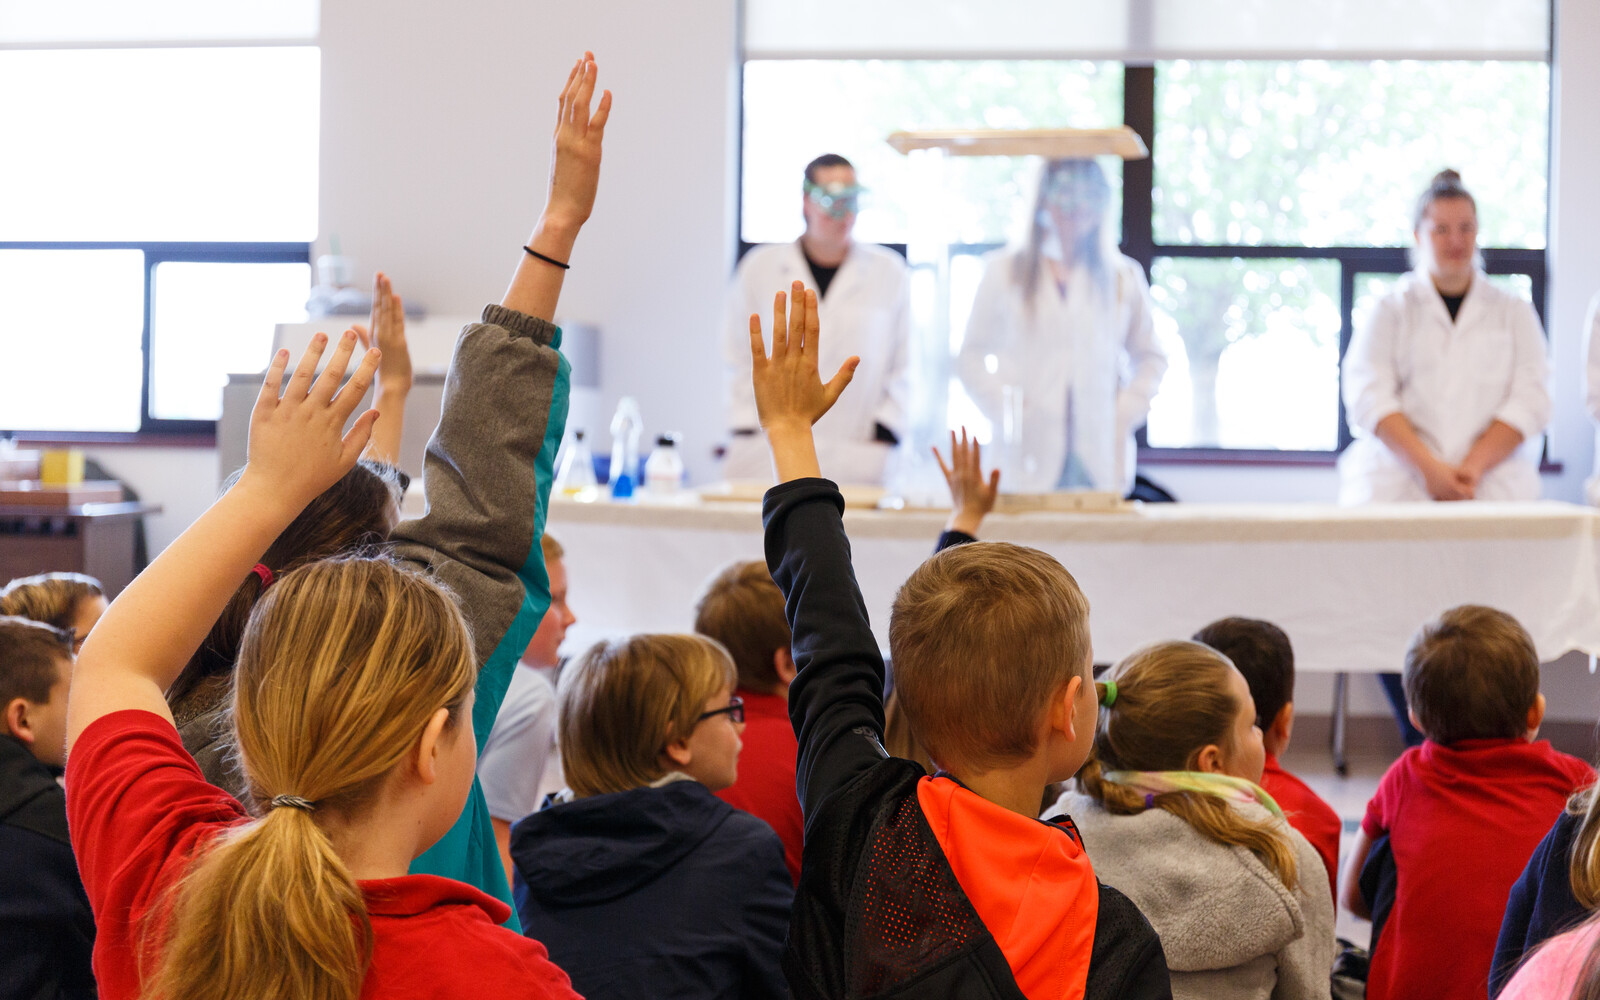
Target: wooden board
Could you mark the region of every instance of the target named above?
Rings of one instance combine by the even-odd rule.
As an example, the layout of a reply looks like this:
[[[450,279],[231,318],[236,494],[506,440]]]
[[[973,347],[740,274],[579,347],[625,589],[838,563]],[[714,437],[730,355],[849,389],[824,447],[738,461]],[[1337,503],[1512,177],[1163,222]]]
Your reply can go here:
[[[1107,129],[971,129],[898,131],[891,134],[886,141],[902,154],[918,149],[940,148],[952,155],[975,156],[1040,156],[1050,158],[1087,158],[1104,155],[1115,155],[1125,159],[1142,159],[1148,156],[1148,150],[1140,136],[1126,125]]]

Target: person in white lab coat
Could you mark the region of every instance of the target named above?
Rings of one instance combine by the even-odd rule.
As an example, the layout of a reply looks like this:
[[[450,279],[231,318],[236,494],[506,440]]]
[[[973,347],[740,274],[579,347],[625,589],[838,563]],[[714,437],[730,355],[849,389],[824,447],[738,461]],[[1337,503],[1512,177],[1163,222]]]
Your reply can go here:
[[[1585,323],[1587,337],[1585,342],[1584,375],[1584,391],[1586,408],[1592,419],[1600,423],[1600,293],[1591,300]],[[1600,506],[1600,436],[1596,438],[1596,457],[1591,475],[1585,484],[1586,499],[1591,505]]]
[[[1357,328],[1342,364],[1342,393],[1354,440],[1339,460],[1342,503],[1424,500],[1531,500],[1540,497],[1539,454],[1551,411],[1547,346],[1532,304],[1491,284],[1479,265],[1476,249],[1477,223],[1475,202],[1453,170],[1439,173],[1419,199],[1414,222],[1414,270],[1376,304],[1367,320]]]
[[[827,153],[806,166],[802,206],[806,229],[796,242],[755,246],[740,263],[727,301],[723,344],[731,438],[724,461],[724,476],[731,480],[772,478],[770,461],[761,435],[751,380],[749,317],[757,313],[769,328],[774,295],[798,280],[817,291],[820,320],[827,333],[820,346],[819,366],[833,371],[852,355],[861,357],[851,389],[814,427],[818,449],[835,480],[845,484],[881,485],[889,453],[908,432],[909,362],[909,274],[903,258],[889,249],[852,240],[860,189],[853,167],[845,157]]]
[[[1136,453],[1134,431],[1143,424],[1169,362],[1155,339],[1148,283],[1140,265],[1117,251],[1107,219],[1111,190],[1104,172],[1093,159],[1060,159],[1045,163],[1022,238],[989,256],[975,296],[957,364],[965,390],[992,425],[1009,488],[1026,493],[1086,487],[1126,494],[1133,485]],[[1003,410],[1009,405],[1015,418],[1020,389],[1020,424],[1007,444]]]

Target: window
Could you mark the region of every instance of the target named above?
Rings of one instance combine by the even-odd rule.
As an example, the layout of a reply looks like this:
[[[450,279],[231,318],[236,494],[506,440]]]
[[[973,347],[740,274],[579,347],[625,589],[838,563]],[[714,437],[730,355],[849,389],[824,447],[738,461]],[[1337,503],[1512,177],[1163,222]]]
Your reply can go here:
[[[1038,0],[996,0],[976,20],[969,6],[947,0],[885,0],[870,11],[829,0],[802,9],[768,0],[746,0],[741,235],[746,242],[789,240],[800,232],[798,176],[809,157],[830,150],[851,157],[867,187],[856,238],[910,246],[920,414],[912,450],[921,452],[957,423],[991,433],[951,372],[986,251],[1003,244],[1016,221],[1029,164],[1020,159],[948,157],[929,172],[886,146],[890,131],[920,128],[1132,125],[1152,148],[1151,160],[1108,164],[1119,190],[1122,249],[1149,273],[1157,330],[1171,363],[1141,438],[1143,458],[1327,461],[1350,439],[1339,398],[1339,360],[1370,297],[1408,268],[1414,200],[1436,170],[1455,166],[1477,198],[1485,269],[1543,311],[1549,163],[1549,0],[1419,0],[1402,11],[1368,0],[1333,0],[1312,9],[1253,0],[1117,0],[1099,6],[1087,23]],[[833,32],[829,11],[853,26],[849,33]],[[917,244],[932,239],[940,252],[919,255]]]
[[[21,154],[0,159],[0,188],[26,194],[0,208],[0,358],[0,430],[48,435],[82,433],[210,432],[220,413],[221,389],[227,373],[258,370],[270,348],[274,323],[303,321],[310,282],[310,243],[316,234],[320,66],[314,1],[205,5],[183,0],[141,5],[139,18],[121,14],[121,5],[88,0],[104,17],[57,17],[44,7],[0,19],[0,92],[29,94],[27,101],[0,102],[0,131]]]

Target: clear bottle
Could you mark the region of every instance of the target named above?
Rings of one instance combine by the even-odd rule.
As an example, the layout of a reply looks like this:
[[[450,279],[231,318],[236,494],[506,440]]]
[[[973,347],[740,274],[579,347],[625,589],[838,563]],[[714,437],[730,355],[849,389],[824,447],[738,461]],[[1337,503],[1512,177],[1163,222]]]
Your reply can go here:
[[[564,453],[556,476],[555,489],[559,494],[578,501],[587,502],[596,499],[598,495],[598,487],[594,469],[593,457],[585,438],[585,430],[576,429]]]
[[[677,447],[677,436],[673,434],[662,434],[657,439],[656,445],[645,463],[645,485],[652,498],[674,497],[681,492],[685,470],[681,455]]]
[[[615,500],[633,499],[635,492],[639,457],[639,443],[643,428],[642,417],[637,403],[631,396],[620,399],[611,423],[612,448],[610,468],[611,497]]]

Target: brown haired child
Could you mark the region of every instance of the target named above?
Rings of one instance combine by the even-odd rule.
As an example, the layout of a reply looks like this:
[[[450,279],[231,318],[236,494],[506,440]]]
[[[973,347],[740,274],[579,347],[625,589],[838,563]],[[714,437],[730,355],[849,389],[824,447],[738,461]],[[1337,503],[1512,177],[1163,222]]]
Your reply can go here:
[[[1074,774],[1087,755],[1096,714],[1085,599],[1067,571],[1043,553],[999,543],[964,544],[937,554],[913,575],[896,599],[890,630],[902,707],[943,773],[931,778],[915,763],[888,757],[882,748],[884,667],[850,564],[839,492],[820,476],[810,425],[831,407],[855,370],[853,358],[825,385],[817,374],[817,296],[795,283],[792,301],[778,293],[769,359],[757,316],[750,323],[754,394],[780,481],[763,503],[769,568],[786,596],[798,672],[790,693],[790,715],[799,739],[798,786],[806,821],[807,848],[784,960],[793,996],[1166,997],[1171,991],[1158,937],[1126,897],[1100,884],[1070,825],[1040,823],[1035,817],[1046,785]]]
[[[1478,1000],[1487,994],[1493,955],[1510,888],[1573,792],[1595,780],[1590,766],[1535,739],[1546,705],[1539,691],[1539,660],[1531,637],[1512,616],[1491,608],[1467,605],[1449,610],[1419,630],[1408,651],[1402,675],[1414,722],[1427,738],[1388,769],[1368,807],[1345,873],[1341,902],[1359,916],[1367,916],[1375,901],[1363,897],[1359,879],[1370,855],[1387,856],[1395,889],[1392,905],[1373,945],[1367,996],[1375,1000],[1428,996],[1448,1000]],[[1387,837],[1387,852],[1373,851]]]

